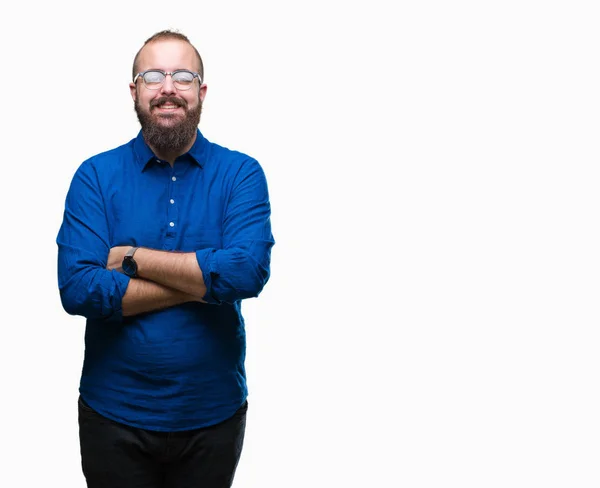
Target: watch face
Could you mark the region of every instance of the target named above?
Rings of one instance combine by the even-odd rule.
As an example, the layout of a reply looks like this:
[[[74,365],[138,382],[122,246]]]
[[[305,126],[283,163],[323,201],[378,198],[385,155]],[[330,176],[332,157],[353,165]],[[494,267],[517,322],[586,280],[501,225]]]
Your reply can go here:
[[[123,260],[122,267],[125,275],[132,277],[136,277],[135,276],[137,272],[137,265],[135,261],[131,258],[126,258]]]

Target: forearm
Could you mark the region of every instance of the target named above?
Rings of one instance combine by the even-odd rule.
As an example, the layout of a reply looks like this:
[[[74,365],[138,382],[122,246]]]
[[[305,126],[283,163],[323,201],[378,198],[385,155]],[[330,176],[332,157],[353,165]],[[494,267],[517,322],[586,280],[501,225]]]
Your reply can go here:
[[[172,252],[162,251],[144,248],[139,248],[135,254],[135,260],[137,264],[137,268],[138,276],[144,280],[148,280],[164,287],[170,288],[199,299],[205,295],[206,289],[202,273],[194,252],[188,253]]]
[[[202,301],[199,297],[194,296],[176,289],[170,288],[148,280],[134,278],[129,281],[129,284],[122,300],[122,316],[132,316],[142,313],[154,311],[193,301]]]

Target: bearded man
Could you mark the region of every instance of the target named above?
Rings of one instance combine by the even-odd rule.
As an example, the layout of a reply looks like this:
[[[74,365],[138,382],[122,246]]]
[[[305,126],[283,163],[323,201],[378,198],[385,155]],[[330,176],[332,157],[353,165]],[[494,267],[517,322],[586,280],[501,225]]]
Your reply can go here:
[[[133,488],[231,487],[243,446],[248,394],[244,362],[246,342],[241,300],[258,296],[269,279],[271,249],[274,244],[270,221],[270,203],[265,175],[259,163],[252,157],[208,141],[198,129],[206,89],[202,57],[186,36],[175,31],[160,31],[149,38],[135,56],[130,90],[141,129],[136,137],[124,145],[89,158],[75,172],[66,199],[63,219],[58,235],[58,283],[62,305],[67,313],[86,318],[84,360],[79,389],[79,433],[82,467],[88,487]]]

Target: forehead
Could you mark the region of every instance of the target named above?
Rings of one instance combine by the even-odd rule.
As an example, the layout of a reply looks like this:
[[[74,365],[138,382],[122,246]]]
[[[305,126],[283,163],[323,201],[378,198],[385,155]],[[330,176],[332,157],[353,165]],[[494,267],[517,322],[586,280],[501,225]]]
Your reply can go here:
[[[188,69],[194,71],[199,69],[197,56],[192,46],[183,40],[172,39],[151,42],[144,46],[141,51],[138,58],[138,67],[140,71],[151,69],[162,69],[166,71],[171,71],[177,69]]]

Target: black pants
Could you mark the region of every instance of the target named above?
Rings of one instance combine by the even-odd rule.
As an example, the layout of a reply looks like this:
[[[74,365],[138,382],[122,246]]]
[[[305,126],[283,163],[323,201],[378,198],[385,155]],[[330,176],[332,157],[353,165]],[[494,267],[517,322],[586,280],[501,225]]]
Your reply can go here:
[[[89,488],[227,488],[231,486],[242,449],[246,422],[247,402],[229,419],[214,426],[183,432],[155,432],[132,427],[115,422],[100,415],[79,398],[79,430],[83,472]]]

